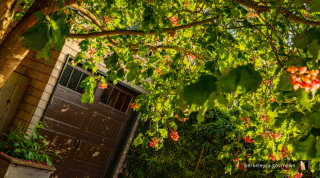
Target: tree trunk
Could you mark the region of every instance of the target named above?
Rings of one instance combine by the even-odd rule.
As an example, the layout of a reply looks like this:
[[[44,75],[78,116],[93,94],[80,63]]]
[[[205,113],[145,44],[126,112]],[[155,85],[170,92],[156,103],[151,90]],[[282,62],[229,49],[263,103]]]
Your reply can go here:
[[[19,36],[25,33],[27,29],[33,26],[37,21],[37,17],[28,11],[25,13],[30,15],[22,18],[18,23],[10,32],[0,45],[0,88],[2,87],[11,74],[25,57],[30,50],[24,48],[24,40],[19,40]],[[36,0],[30,8],[34,12],[41,11],[45,14],[49,14],[50,12],[54,12],[58,10],[59,5],[59,1],[54,2],[51,0],[46,1],[40,0]],[[68,6],[72,4],[77,3],[77,0],[65,0],[64,6]],[[40,4],[48,4],[45,8]],[[8,1],[10,0],[3,0]]]
[[[11,22],[13,18],[17,8],[18,8],[21,1],[22,0],[1,0],[0,3],[0,45],[2,41],[3,41],[5,33]]]

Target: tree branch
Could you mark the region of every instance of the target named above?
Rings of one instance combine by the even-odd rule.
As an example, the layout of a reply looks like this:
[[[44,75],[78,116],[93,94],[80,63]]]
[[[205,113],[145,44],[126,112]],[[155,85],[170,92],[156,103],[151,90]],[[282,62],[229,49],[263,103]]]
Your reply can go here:
[[[285,8],[281,7],[280,9],[280,13],[286,14],[288,18],[296,22],[308,25],[315,26],[319,26],[320,23],[319,22],[311,21],[299,18],[298,16],[294,15],[294,13],[290,11]],[[270,7],[266,6],[262,6],[258,5],[255,3],[245,0],[236,0],[236,2],[252,9],[256,10],[257,12],[266,11],[270,11],[271,9]]]
[[[182,51],[182,52],[194,55],[200,59],[207,59],[207,58],[201,55],[190,50],[187,50],[181,47],[175,46],[158,46],[146,45],[146,47],[154,51],[156,51],[160,49],[173,49],[177,51]],[[132,44],[127,46],[137,48],[140,46],[137,44]]]
[[[156,30],[152,30],[148,32],[150,33],[145,33],[144,31],[132,30],[111,30],[113,31],[94,32],[95,33],[83,34],[71,34],[66,37],[67,38],[75,38],[84,39],[97,37],[101,36],[118,35],[142,35],[140,36],[149,35],[154,35],[156,34]],[[209,19],[184,25],[172,28],[173,29],[167,28],[163,29],[163,33],[175,33],[175,31],[183,29],[185,29],[200,25],[206,23],[210,22],[211,23],[215,23],[212,21],[216,19],[219,17],[215,17]]]

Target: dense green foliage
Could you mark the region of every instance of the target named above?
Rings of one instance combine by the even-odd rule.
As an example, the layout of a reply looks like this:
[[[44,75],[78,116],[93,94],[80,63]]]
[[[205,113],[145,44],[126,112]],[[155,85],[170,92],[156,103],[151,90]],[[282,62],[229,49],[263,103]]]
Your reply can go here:
[[[203,115],[208,108],[229,109],[228,113],[231,121],[236,128],[234,134],[239,134],[241,139],[255,147],[250,160],[298,160],[303,159],[312,161],[312,172],[320,169],[320,131],[319,112],[320,104],[318,103],[320,82],[319,69],[320,47],[319,10],[319,1],[293,0],[267,0],[263,2],[256,0],[142,0],[87,0],[71,8],[67,6],[62,12],[62,4],[59,11],[44,18],[41,12],[37,14],[39,22],[24,35],[26,48],[40,51],[39,57],[50,58],[50,46],[61,47],[63,38],[83,39],[79,44],[81,50],[74,60],[74,64],[84,62],[83,68],[90,69],[97,74],[97,65],[102,59],[109,70],[106,78],[99,76],[91,76],[80,85],[87,90],[81,96],[83,102],[92,102],[93,92],[98,80],[104,85],[106,81],[126,80],[142,86],[150,93],[140,95],[132,107],[141,111],[141,120],[151,124],[151,129],[135,140],[136,145],[141,144],[147,139],[156,150],[161,148],[165,144],[172,144],[166,138],[170,135],[173,140],[177,140],[186,131],[176,123],[194,111],[198,112],[197,119],[199,123],[206,121]],[[224,157],[230,160],[238,158],[244,162],[243,154],[248,152],[247,148],[238,143],[239,139],[233,138],[232,143],[225,145],[226,150],[236,145],[243,155],[235,155]],[[46,31],[39,40],[30,42],[33,33]],[[66,24],[70,26],[71,34],[66,33]],[[290,176],[296,175],[296,171],[291,171]],[[153,82],[146,82],[149,77]],[[108,51],[113,54],[105,56]]]
[[[231,137],[236,129],[230,120],[227,116],[227,111],[222,112],[216,109],[210,109],[204,114],[205,121],[197,125],[196,113],[192,113],[186,122],[181,122],[178,124],[180,129],[185,131],[180,135],[179,142],[175,142],[169,141],[169,138],[162,140],[168,142],[159,150],[150,149],[148,140],[140,146],[132,145],[126,156],[123,168],[119,176],[120,178],[129,177],[201,177],[271,177],[282,176],[277,171],[267,174],[260,170],[248,170],[250,171],[234,170],[230,173],[231,168],[237,165],[237,162],[222,157],[223,154],[227,154],[231,157],[241,154],[235,144],[231,149],[225,146],[233,143]],[[247,154],[243,154],[247,163],[248,158],[255,148],[252,144],[248,143],[241,139],[238,143],[243,145],[247,149]],[[144,122],[139,122],[141,124],[137,130],[135,138],[139,138],[143,133],[147,132],[150,128],[149,124]],[[311,177],[319,174],[319,172],[312,174],[308,171],[303,171],[304,175]],[[238,137],[237,133],[233,136]]]
[[[30,137],[26,132],[25,134],[24,129],[22,129],[20,125],[18,125],[16,130],[15,131],[11,131],[8,135],[3,133],[6,137],[5,141],[0,142],[0,151],[8,156],[15,158],[21,159],[28,162],[33,163],[37,163],[42,165],[53,166],[51,158],[43,151],[48,151],[54,153],[62,159],[63,158],[53,151],[49,149],[50,150],[43,150],[46,146],[46,141],[45,137],[41,136],[38,131],[40,130],[38,129],[44,128],[42,121],[38,121],[38,124],[36,124],[33,130],[33,133]]]

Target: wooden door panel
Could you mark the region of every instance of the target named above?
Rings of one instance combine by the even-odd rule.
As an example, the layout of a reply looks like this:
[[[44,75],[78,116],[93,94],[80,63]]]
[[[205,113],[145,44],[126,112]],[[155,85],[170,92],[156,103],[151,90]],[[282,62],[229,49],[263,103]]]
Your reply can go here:
[[[4,135],[1,133],[7,133],[9,128],[13,121],[14,117],[16,114],[22,100],[26,90],[29,84],[30,80],[29,78],[20,74],[13,72],[9,78],[6,82],[3,87],[0,88],[0,140],[4,140]],[[24,124],[26,125],[22,125],[22,128],[23,127],[28,124]],[[26,120],[25,123],[29,123]]]
[[[58,153],[64,159],[68,158],[69,153],[72,151],[74,151],[74,143],[76,139],[76,138],[65,134],[44,128],[45,129],[41,129],[39,132],[41,135],[46,136],[47,146],[45,150],[46,151],[48,151],[48,149],[53,150]]]
[[[46,116],[64,123],[70,125],[80,128],[81,125],[85,118],[87,112],[87,108],[85,108],[76,104],[70,102],[61,98],[55,96],[51,105],[50,104],[50,108],[47,113]]]
[[[114,141],[118,140],[119,137],[123,126],[123,123],[120,122],[114,119],[112,119],[112,116],[107,116],[100,114],[95,111],[90,117],[90,119],[88,127],[86,129],[87,131],[92,132],[101,136],[104,137],[111,139]]]
[[[102,166],[106,166],[109,160],[113,150],[114,149],[108,148],[102,144],[98,145],[98,144],[91,143],[87,141],[82,141],[81,145],[80,146],[77,150],[76,154],[74,158],[75,160],[79,160],[85,162]]]
[[[92,173],[82,171],[73,169],[69,169],[66,177],[71,178],[102,178],[102,175],[99,175]]]

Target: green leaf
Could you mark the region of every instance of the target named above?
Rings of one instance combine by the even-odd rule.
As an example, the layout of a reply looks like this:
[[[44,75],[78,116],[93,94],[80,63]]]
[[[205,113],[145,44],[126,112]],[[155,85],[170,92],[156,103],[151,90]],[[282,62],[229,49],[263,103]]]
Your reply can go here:
[[[117,76],[118,78],[122,78],[124,75],[124,69],[122,68],[117,71]]]
[[[49,43],[48,31],[48,27],[46,23],[39,23],[28,29],[26,34],[22,35],[25,39],[24,45],[26,49],[32,50],[37,52],[41,50],[45,46],[48,41]]]
[[[304,4],[303,3],[307,2],[305,1],[307,0],[295,0],[294,3],[300,6]]]
[[[298,47],[299,48],[304,49],[310,44],[312,40],[308,38],[308,37],[305,32],[302,32],[302,33],[298,35],[293,38],[292,39],[294,44],[293,45],[294,47]]]
[[[33,14],[36,15],[38,18],[38,22],[45,21],[47,21],[46,16],[42,13],[44,12],[38,11]]]
[[[309,117],[309,124],[312,126],[320,127],[320,112],[314,112],[316,113],[312,113]]]
[[[319,111],[320,109],[320,103],[316,103],[316,105],[315,103],[311,109],[312,113],[314,111]]]
[[[308,5],[310,8],[310,12],[320,12],[320,1],[318,0],[312,0],[310,4]]]
[[[304,117],[303,113],[299,112],[292,112],[289,116],[289,118],[291,118],[297,123],[295,124],[300,124],[302,122],[302,118]]]
[[[288,77],[285,73],[280,76],[280,80],[277,86],[277,90],[282,91],[287,91],[293,88],[293,87],[289,79],[288,78]]]
[[[44,62],[47,64],[49,64],[49,59],[51,56],[51,47],[50,43],[46,43],[44,47],[39,51],[38,52],[36,56],[37,59],[39,59],[43,57],[46,61]]]
[[[300,140],[300,143],[298,151],[300,156],[300,159],[303,160],[311,160],[316,156],[317,150],[315,149],[316,145],[316,137],[309,133],[307,136]]]
[[[51,158],[48,156],[46,156],[46,161],[49,166],[53,166]]]
[[[300,89],[296,91],[298,99],[298,103],[305,108],[309,110],[311,109],[311,102],[308,95],[310,94],[308,93],[304,90],[302,89]]]
[[[219,91],[227,93],[232,93],[236,91],[238,85],[241,86],[244,91],[247,92],[251,91],[254,92],[258,89],[259,86],[262,81],[262,77],[261,76],[258,72],[254,70],[254,68],[252,64],[248,64],[247,66],[240,66],[235,69],[234,69],[229,72],[225,72],[225,76],[219,79],[216,84]]]
[[[86,40],[83,40],[78,44],[79,46],[82,51],[87,51],[89,46],[89,39],[84,39]]]
[[[186,103],[190,105],[194,104],[196,107],[201,106],[202,106],[209,97],[210,94],[216,90],[216,86],[215,84],[217,80],[215,76],[214,78],[212,75],[202,75],[196,83],[193,83],[185,87],[183,94],[183,98]]]
[[[226,165],[225,168],[225,173],[231,173],[232,169],[232,167],[231,163],[230,163]]]
[[[136,78],[138,71],[138,67],[132,69],[130,69],[128,74],[127,75],[127,82],[131,82],[132,81]]]
[[[314,40],[308,45],[308,49],[311,54],[312,54],[313,58],[314,61],[320,58],[320,49],[319,40],[317,39],[318,40]]]
[[[147,71],[148,77],[151,77],[153,75],[154,69],[155,68],[148,68]]]

